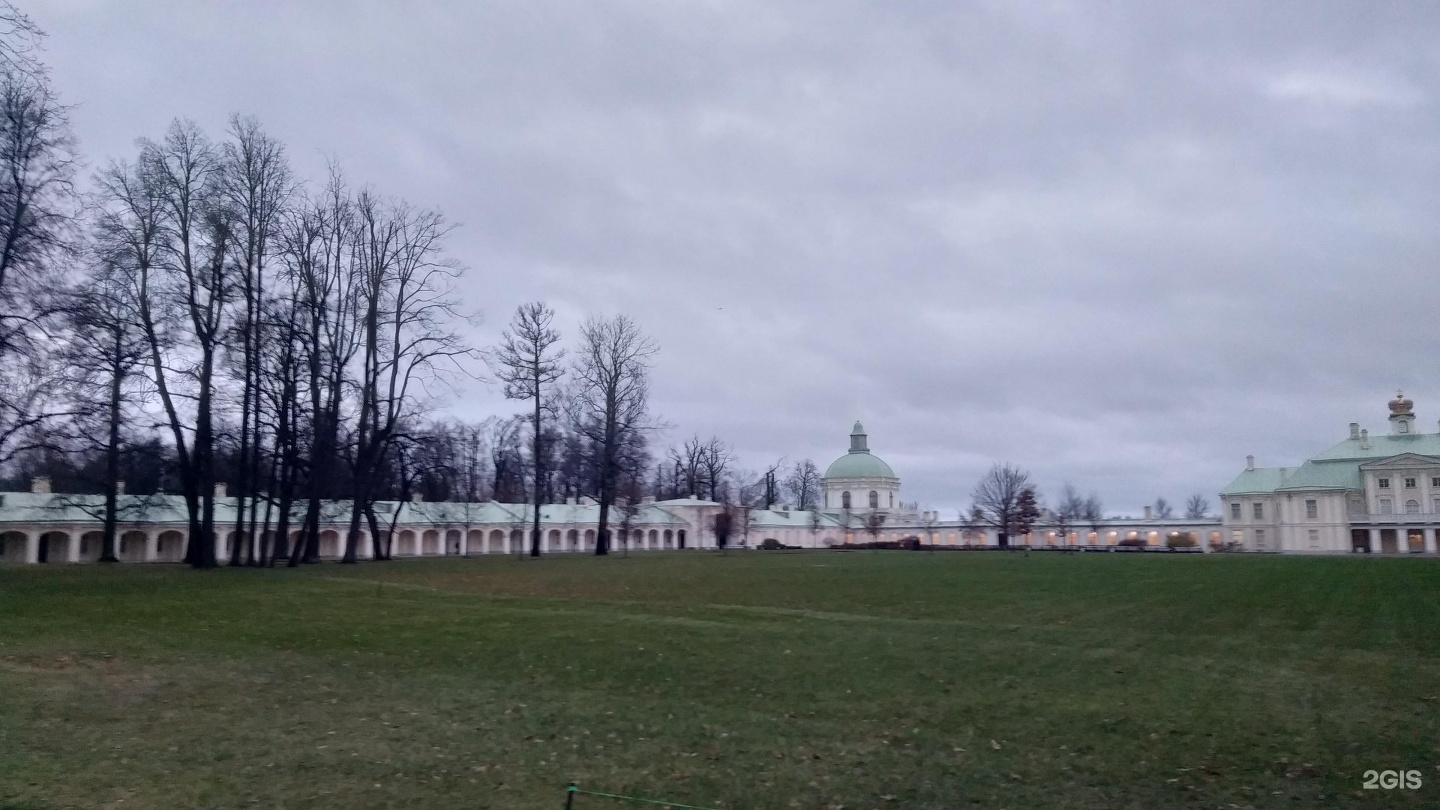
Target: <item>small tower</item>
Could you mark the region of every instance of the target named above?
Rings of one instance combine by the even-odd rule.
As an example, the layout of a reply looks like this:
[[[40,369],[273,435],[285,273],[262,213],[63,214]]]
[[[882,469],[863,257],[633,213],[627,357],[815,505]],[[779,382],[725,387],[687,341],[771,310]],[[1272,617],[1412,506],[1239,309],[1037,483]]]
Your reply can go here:
[[[1397,391],[1396,398],[1388,403],[1391,414],[1389,418],[1392,435],[1412,435],[1415,431],[1414,421],[1415,417],[1413,409],[1414,405],[1413,401],[1404,397],[1403,391]]]
[[[862,423],[858,420],[854,426],[850,435],[851,443],[849,453],[868,453],[868,446],[867,435],[864,430]]]

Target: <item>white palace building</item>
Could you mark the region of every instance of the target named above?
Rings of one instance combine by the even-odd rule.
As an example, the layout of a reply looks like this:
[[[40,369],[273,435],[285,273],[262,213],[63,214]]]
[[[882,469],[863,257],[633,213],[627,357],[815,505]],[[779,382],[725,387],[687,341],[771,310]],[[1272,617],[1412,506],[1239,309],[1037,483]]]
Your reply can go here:
[[[821,483],[821,508],[810,512],[776,504],[768,509],[748,509],[728,542],[742,549],[778,545],[799,548],[824,548],[871,541],[912,541],[930,547],[997,548],[999,531],[960,520],[941,520],[939,513],[905,510],[900,499],[900,480],[886,462],[870,452],[864,427],[857,421],[850,435],[850,449],[828,467]],[[1239,509],[1239,520],[1226,513],[1224,531],[1218,519],[1153,518],[1113,518],[1096,525],[1057,525],[1048,512],[1030,534],[1010,538],[1011,545],[1024,548],[1154,549],[1193,544],[1208,551],[1232,537],[1255,550],[1342,550],[1348,527],[1342,526],[1349,491],[1332,507],[1332,493],[1299,499],[1333,522],[1312,524],[1325,532],[1321,546],[1307,546],[1305,530],[1289,527],[1292,511],[1280,512],[1290,493],[1276,494],[1289,477],[1284,471],[1247,470],[1225,493],[1226,510]],[[394,557],[462,556],[522,553],[529,535],[532,507],[521,503],[381,502],[375,506],[381,523],[390,525]],[[101,496],[51,493],[48,481],[36,478],[30,492],[0,493],[0,564],[96,562],[101,549]],[[715,549],[714,518],[726,506],[693,497],[659,501],[649,498],[635,505],[626,529],[620,529],[621,511],[612,509],[613,550],[641,551]],[[187,526],[183,499],[177,495],[121,495],[117,556],[124,562],[177,562],[183,559]],[[598,528],[598,504],[585,499],[541,507],[543,553],[592,553]],[[339,558],[350,512],[348,502],[329,503],[321,525],[320,557]],[[232,545],[235,501],[216,488],[217,557],[226,561]],[[1434,473],[1416,473],[1426,486],[1415,491],[1417,499],[1434,490],[1435,508],[1426,514],[1440,518],[1440,436],[1429,436]],[[359,548],[362,559],[371,553],[368,533],[362,532]],[[1390,479],[1399,493],[1412,479],[1397,474]],[[866,527],[874,513],[885,517],[874,533]],[[1382,528],[1372,546],[1387,549],[1387,542]],[[1409,508],[1401,498],[1394,517]],[[1433,528],[1424,534],[1433,551]],[[1383,508],[1378,500],[1372,514]]]
[[[1249,550],[1309,553],[1362,552],[1392,554],[1437,552],[1436,532],[1440,529],[1440,433],[1421,433],[1416,424],[1413,402],[1400,393],[1390,403],[1387,435],[1372,436],[1357,423],[1350,423],[1347,438],[1295,467],[1256,468],[1253,457],[1247,458],[1246,469],[1222,491],[1222,517],[1226,539]]]

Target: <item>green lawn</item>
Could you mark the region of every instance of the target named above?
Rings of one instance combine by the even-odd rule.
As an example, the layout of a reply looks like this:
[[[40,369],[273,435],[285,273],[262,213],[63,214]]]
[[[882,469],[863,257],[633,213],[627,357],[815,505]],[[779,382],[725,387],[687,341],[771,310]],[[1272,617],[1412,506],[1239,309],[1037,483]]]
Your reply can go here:
[[[11,567],[0,571],[0,808],[561,808],[566,783],[721,808],[1008,808],[1440,806],[1440,565],[1435,560],[1141,555],[685,552],[612,558],[434,560],[284,570],[195,572],[171,566]],[[1365,770],[1419,769],[1425,783],[1419,790],[1361,791]],[[581,796],[575,810],[625,807]]]

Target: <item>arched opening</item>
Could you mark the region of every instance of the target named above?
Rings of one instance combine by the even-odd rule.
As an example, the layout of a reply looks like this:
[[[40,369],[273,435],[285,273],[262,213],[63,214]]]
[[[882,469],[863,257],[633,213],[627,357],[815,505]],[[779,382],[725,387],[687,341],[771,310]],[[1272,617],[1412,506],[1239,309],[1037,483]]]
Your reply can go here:
[[[506,536],[505,531],[498,529],[494,529],[489,534],[488,541],[478,544],[479,552],[484,554],[499,553],[508,549],[504,549]],[[476,550],[475,546],[472,546],[472,553]],[[478,531],[472,534],[480,534]]]
[[[542,551],[552,552],[561,550],[560,544],[561,542],[561,532],[557,529],[552,529],[548,534],[546,547]]]
[[[143,562],[146,544],[146,535],[141,531],[128,531],[120,534],[116,542],[116,556],[122,562]]]
[[[423,534],[424,547],[421,553],[425,555],[438,555],[443,553],[441,543],[439,532],[435,530],[426,530]]]
[[[648,549],[654,549],[658,548],[658,531],[651,529],[648,534],[648,540],[645,546]]]
[[[677,531],[678,548],[682,549],[686,549],[686,530],[682,529]]]
[[[582,549],[587,550],[593,550],[595,547],[595,539],[596,535],[595,530],[585,530]]]
[[[103,532],[93,531],[82,535],[80,541],[80,561],[93,563],[99,561],[103,545]]]
[[[878,492],[874,491],[870,491],[868,496],[869,508],[876,509],[879,507],[879,499]]]
[[[841,505],[843,509],[852,509],[851,497],[851,493],[848,491],[843,491],[841,498]]]
[[[42,534],[39,543],[37,561],[41,563],[62,563],[68,560],[69,535],[63,532],[53,531]]]
[[[392,556],[412,556],[418,553],[418,540],[412,530],[402,530],[399,534],[398,540],[392,552]]]
[[[1417,500],[1412,499],[1405,502],[1405,514],[1410,515],[1414,515],[1419,514],[1420,510],[1419,504]]]
[[[171,530],[161,533],[157,540],[157,549],[156,560],[163,562],[178,562],[184,560],[185,546],[185,537],[178,531]]]
[[[673,535],[672,531],[667,529],[663,533],[663,549],[671,549],[674,547],[673,542]]]
[[[566,534],[566,541],[565,550],[570,551],[578,551],[580,548],[579,532],[575,529],[569,529]]]
[[[25,535],[19,532],[10,531],[0,534],[0,562],[9,563],[24,563],[27,543]]]
[[[519,529],[513,529],[510,533],[510,544],[500,549],[505,553],[519,553],[520,550],[524,549],[528,550],[527,537],[529,537],[528,533]]]
[[[462,532],[457,529],[450,529],[445,531],[445,538],[442,553],[448,555],[459,555],[463,552],[462,545]]]
[[[631,541],[632,548],[642,548],[644,543],[644,531],[636,529],[632,532]]]
[[[322,558],[335,559],[341,557],[341,544],[339,532],[335,530],[331,530],[327,529],[320,532],[318,547],[318,555]]]

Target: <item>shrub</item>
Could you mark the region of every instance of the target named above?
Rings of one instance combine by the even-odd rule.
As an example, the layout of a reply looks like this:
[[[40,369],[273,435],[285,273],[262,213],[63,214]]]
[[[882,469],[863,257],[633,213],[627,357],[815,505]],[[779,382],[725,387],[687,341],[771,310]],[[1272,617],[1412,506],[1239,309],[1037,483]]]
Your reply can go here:
[[[1166,543],[1167,547],[1174,548],[1193,548],[1199,546],[1198,542],[1192,533],[1173,533],[1167,537]]]

